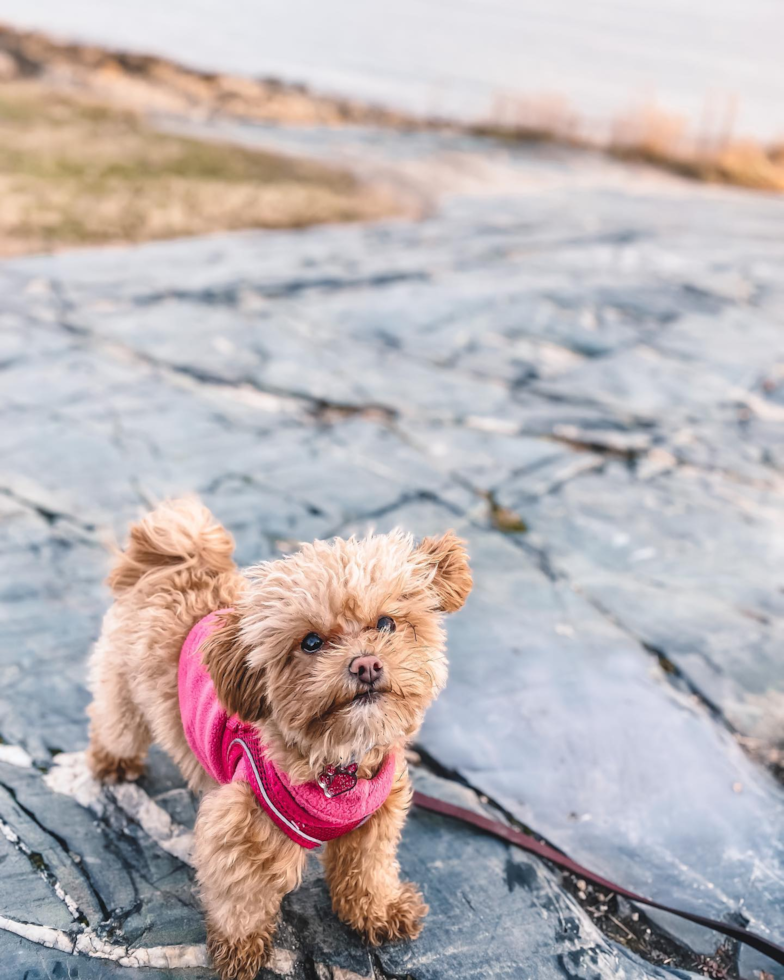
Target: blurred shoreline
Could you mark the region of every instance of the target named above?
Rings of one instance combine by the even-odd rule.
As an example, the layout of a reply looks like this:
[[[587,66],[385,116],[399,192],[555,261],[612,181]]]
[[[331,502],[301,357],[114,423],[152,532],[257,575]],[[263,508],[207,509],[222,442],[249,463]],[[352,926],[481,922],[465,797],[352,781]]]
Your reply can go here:
[[[731,100],[717,101],[695,132],[684,119],[646,100],[614,118],[601,134],[563,98],[552,96],[497,98],[486,117],[477,122],[463,123],[436,115],[416,115],[357,100],[320,94],[306,86],[270,78],[258,79],[194,69],[162,57],[114,50],[94,45],[56,41],[43,34],[0,25],[0,79],[34,78],[56,88],[86,93],[126,109],[146,114],[158,112],[194,119],[225,118],[293,126],[372,126],[396,129],[442,131],[517,143],[548,143],[603,152],[622,160],[645,163],[687,178],[774,192],[784,191],[784,143],[767,144],[733,137],[735,107]]]
[[[59,37],[156,55],[197,68],[247,77],[272,76],[288,82],[306,82],[313,90],[389,106],[414,115],[473,123],[492,115],[497,100],[565,98],[593,135],[604,135],[611,121],[644,102],[684,119],[691,136],[713,126],[711,118],[733,103],[733,135],[768,142],[784,139],[784,76],[780,70],[780,38],[784,30],[784,8],[773,0],[646,0],[607,0],[586,6],[575,0],[492,0],[486,4],[471,0],[381,0],[365,5],[349,0],[293,0],[275,7],[248,0],[159,3],[155,0],[139,0],[135,3],[46,0],[0,0],[0,21]]]
[[[0,256],[71,247],[133,242],[247,228],[288,228],[328,222],[375,220],[395,216],[419,218],[428,204],[376,174],[305,156],[288,157],[276,148],[240,146],[229,137],[202,140],[195,127],[160,127],[159,119],[211,124],[216,134],[224,122],[272,125],[282,132],[312,130],[430,133],[436,141],[455,136],[478,138],[480,148],[543,144],[604,153],[619,160],[649,164],[686,178],[769,191],[784,191],[784,146],[770,147],[731,139],[731,124],[720,116],[710,135],[689,140],[678,120],[646,105],[616,122],[607,137],[597,140],[565,102],[557,99],[501,100],[486,121],[468,124],[436,117],[416,116],[355,100],[318,94],[301,85],[195,70],[160,57],[108,50],[99,46],[54,41],[45,35],[0,26]]]

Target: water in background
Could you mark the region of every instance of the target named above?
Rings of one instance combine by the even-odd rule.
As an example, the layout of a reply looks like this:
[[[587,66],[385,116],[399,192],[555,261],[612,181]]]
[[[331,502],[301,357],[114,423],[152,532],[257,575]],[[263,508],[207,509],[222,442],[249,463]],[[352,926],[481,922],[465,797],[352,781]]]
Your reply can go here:
[[[784,2],[777,0],[550,0],[238,0],[34,0],[0,0],[0,20],[65,36],[169,57],[200,68],[305,82],[321,90],[373,100],[411,111],[473,118],[490,114],[500,97],[562,95],[584,117],[600,125],[633,106],[652,102],[686,116],[697,130],[724,127],[732,117],[733,133],[765,139],[784,139],[784,71],[780,49],[784,31]]]

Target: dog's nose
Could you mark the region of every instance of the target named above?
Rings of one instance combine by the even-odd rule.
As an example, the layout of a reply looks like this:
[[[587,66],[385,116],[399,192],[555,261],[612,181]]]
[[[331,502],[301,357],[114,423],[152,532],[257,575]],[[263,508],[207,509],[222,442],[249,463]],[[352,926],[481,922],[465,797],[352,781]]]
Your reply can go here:
[[[374,656],[360,656],[352,660],[350,664],[349,669],[352,674],[356,675],[359,681],[369,685],[374,684],[380,677],[383,671],[383,666],[380,660]]]

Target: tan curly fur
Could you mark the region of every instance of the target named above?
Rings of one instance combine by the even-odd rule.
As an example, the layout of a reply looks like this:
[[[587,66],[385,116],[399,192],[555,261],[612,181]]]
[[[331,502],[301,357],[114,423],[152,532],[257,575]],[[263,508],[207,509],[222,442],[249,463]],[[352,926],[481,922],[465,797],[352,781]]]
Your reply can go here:
[[[231,608],[203,648],[203,657],[224,708],[255,725],[276,762],[296,783],[314,779],[326,764],[356,759],[361,776],[371,777],[389,752],[396,756],[396,780],[387,801],[363,826],[325,846],[324,864],[336,914],[374,943],[417,936],[427,909],[415,885],[400,881],[396,852],[411,793],[403,749],[420,727],[426,709],[445,684],[447,669],[442,614],[460,609],[472,586],[464,544],[451,532],[416,544],[405,532],[305,544],[298,553],[239,572],[232,559],[233,538],[197,500],[187,499],[164,503],[131,528],[128,547],[118,554],[108,580],[115,595],[92,658],[93,699],[88,757],[95,776],[105,781],[138,778],[153,740],[169,752],[193,790],[204,793],[196,823],[194,860],[207,920],[209,953],[222,980],[253,980],[270,950],[282,898],[299,884],[308,853],[282,833],[260,809],[248,783],[217,784],[204,772],[186,742],[180,717],[177,681],[179,654],[190,627],[212,610]],[[362,686],[349,667],[356,657],[369,655],[381,661],[384,669],[371,697],[357,699]],[[326,641],[317,654],[304,653],[300,643],[312,631]],[[395,630],[376,628],[381,616],[393,619]]]

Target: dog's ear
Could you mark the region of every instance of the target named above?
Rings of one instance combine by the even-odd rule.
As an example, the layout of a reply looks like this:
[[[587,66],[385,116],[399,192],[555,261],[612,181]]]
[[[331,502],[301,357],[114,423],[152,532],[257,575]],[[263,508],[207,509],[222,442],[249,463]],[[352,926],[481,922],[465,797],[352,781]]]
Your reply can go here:
[[[266,697],[266,686],[262,669],[251,667],[248,663],[249,649],[242,639],[239,614],[232,610],[221,614],[221,623],[202,644],[202,661],[208,670],[214,685],[219,701],[229,714],[236,714],[244,722],[251,723],[259,721],[269,713]]]
[[[472,577],[464,542],[456,536],[454,531],[450,530],[439,537],[428,537],[423,540],[417,550],[418,555],[424,558],[426,564],[435,566],[431,585],[439,598],[439,608],[443,611],[449,613],[459,610],[464,604],[472,588]]]

